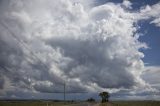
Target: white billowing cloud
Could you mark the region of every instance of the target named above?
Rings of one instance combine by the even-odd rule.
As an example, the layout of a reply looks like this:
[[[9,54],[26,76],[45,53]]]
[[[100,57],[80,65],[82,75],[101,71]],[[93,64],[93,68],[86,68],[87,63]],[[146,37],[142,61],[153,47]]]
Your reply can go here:
[[[160,18],[157,18],[152,21],[150,22],[156,24],[156,26],[160,27]]]
[[[124,9],[121,4],[107,3],[103,5],[95,7],[84,5],[88,1],[82,2],[75,2],[71,0],[36,0],[32,1],[16,0],[2,3],[6,6],[0,11],[2,15],[0,17],[1,22],[0,29],[1,36],[0,41],[1,41],[0,50],[0,65],[8,69],[7,73],[3,72],[5,68],[1,68],[0,73],[4,76],[9,79],[12,87],[16,87],[20,89],[31,89],[40,92],[50,92],[61,91],[61,87],[65,81],[68,87],[68,91],[94,91],[92,92],[108,89],[121,89],[119,88],[129,89],[138,87],[145,88],[147,84],[142,80],[140,76],[144,69],[144,64],[142,60],[144,54],[138,50],[146,46],[145,44],[141,44],[135,36],[137,28],[134,24],[137,22],[135,15],[136,14]],[[128,0],[123,4],[127,7],[131,5]],[[0,88],[4,88],[4,84],[1,80],[0,84],[1,84]],[[5,80],[3,76],[2,80]]]
[[[126,7],[127,8],[132,8],[132,3],[128,0],[123,0],[123,1],[122,5]]]
[[[159,13],[160,9],[160,2],[151,6],[148,5],[144,7],[140,10],[140,18],[145,19],[151,19],[151,23],[150,21],[151,25],[152,23],[159,27],[160,27],[160,11]]]

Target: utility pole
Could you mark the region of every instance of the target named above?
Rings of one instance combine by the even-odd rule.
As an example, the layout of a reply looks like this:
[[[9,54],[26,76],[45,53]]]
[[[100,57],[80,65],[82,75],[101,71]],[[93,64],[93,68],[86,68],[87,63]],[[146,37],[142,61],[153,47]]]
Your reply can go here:
[[[66,99],[66,96],[65,98],[66,95],[66,85],[64,81],[64,103]]]

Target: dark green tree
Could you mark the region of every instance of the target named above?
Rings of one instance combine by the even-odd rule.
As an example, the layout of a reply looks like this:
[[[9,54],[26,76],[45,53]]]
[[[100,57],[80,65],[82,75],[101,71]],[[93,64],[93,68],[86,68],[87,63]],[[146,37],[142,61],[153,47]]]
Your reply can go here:
[[[87,102],[95,102],[95,99],[94,98],[91,98],[87,99]]]
[[[102,92],[100,93],[99,94],[99,95],[102,99],[101,103],[102,101],[102,103],[110,101],[109,100],[109,93],[107,92]]]

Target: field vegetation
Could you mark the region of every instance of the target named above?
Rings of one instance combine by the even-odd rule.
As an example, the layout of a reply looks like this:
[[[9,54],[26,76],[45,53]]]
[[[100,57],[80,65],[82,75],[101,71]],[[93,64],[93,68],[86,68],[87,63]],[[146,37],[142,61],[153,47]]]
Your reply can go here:
[[[92,102],[76,102],[72,101],[64,102],[46,101],[0,101],[0,106],[160,106],[160,101],[113,101],[104,103]]]
[[[160,106],[160,101],[114,101],[114,102],[100,103],[99,106]],[[98,106],[98,105],[97,104],[97,106]]]

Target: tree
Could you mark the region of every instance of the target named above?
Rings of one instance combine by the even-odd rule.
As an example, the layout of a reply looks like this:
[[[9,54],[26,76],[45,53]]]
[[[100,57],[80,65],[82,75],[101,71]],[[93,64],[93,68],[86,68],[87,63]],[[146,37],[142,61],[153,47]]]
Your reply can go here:
[[[87,102],[95,102],[95,99],[94,98],[91,98],[87,99]]]
[[[102,101],[102,103],[110,101],[109,100],[109,93],[107,92],[102,92],[100,93],[99,94],[99,95],[102,99],[101,103]]]

